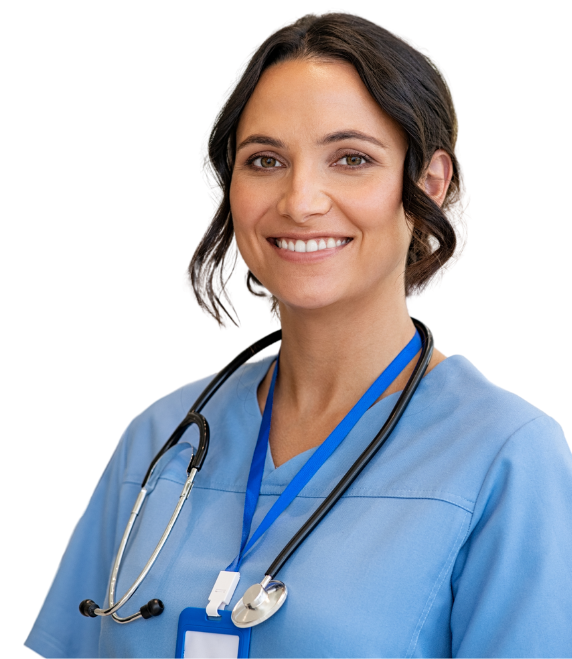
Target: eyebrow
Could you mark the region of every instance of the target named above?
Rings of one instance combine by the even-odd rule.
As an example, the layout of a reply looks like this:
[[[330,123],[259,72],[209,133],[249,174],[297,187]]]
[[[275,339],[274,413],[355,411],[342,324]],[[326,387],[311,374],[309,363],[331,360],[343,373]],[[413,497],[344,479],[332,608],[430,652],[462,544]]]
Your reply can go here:
[[[365,141],[385,149],[389,148],[374,137],[356,130],[343,130],[330,133],[317,142],[321,146],[351,139]],[[285,144],[281,140],[260,134],[253,134],[242,141],[237,147],[237,152],[248,145],[255,144],[270,146],[276,148],[285,148]]]
[[[344,130],[342,131],[338,131],[327,135],[319,141],[319,145],[323,145],[330,144],[341,141],[354,139],[368,142],[387,150],[388,147],[374,137],[356,130]]]

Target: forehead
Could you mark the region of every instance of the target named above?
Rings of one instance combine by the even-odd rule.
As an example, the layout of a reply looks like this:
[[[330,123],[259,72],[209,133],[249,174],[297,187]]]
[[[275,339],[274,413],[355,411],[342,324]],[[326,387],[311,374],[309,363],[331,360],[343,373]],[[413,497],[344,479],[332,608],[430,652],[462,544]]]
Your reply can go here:
[[[357,130],[373,134],[386,142],[391,141],[399,145],[405,144],[405,138],[400,126],[384,112],[370,94],[353,66],[348,63],[339,61],[295,60],[273,65],[263,73],[241,116],[237,130],[237,141],[240,142],[249,135],[258,133],[280,138],[288,144],[311,136],[315,137],[340,130]]]

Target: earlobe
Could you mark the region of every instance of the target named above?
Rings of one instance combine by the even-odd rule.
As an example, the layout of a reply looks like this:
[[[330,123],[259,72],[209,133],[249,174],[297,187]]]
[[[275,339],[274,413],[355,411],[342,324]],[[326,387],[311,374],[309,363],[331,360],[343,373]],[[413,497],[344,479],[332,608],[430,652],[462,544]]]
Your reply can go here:
[[[422,179],[421,184],[426,193],[440,206],[443,204],[453,173],[453,168],[451,159],[448,153],[442,149],[438,149],[433,155],[425,173]]]

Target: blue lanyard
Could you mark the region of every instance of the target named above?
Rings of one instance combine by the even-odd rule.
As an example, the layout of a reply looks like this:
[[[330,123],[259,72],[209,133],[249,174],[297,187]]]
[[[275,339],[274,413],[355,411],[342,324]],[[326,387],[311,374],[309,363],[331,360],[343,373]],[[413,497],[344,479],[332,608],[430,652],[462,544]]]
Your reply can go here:
[[[269,438],[274,390],[278,372],[278,360],[275,366],[249,473],[246,492],[240,552],[225,571],[238,572],[244,556],[296,497],[367,411],[421,349],[422,343],[418,331],[412,339],[375,381],[356,404],[322,444],[316,450],[294,477],[268,512],[249,540],[252,521],[259,498]]]

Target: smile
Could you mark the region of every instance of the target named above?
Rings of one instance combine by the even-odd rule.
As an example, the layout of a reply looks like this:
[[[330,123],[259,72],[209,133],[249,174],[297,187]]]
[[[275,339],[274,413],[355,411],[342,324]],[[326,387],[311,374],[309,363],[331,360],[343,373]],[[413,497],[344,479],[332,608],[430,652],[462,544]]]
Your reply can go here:
[[[352,238],[338,239],[331,237],[326,237],[322,238],[312,239],[306,241],[277,238],[272,239],[277,248],[294,252],[303,253],[320,251],[328,249],[332,249],[346,244],[350,242]]]

